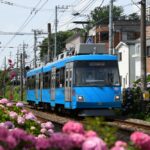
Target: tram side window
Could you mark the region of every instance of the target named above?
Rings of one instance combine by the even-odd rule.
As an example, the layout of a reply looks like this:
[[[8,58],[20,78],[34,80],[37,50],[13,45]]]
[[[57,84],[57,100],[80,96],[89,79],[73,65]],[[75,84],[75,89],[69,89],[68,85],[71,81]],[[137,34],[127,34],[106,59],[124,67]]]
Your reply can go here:
[[[60,83],[60,69],[57,69],[56,72],[56,88],[58,88]]]
[[[36,81],[35,80],[35,76],[31,76],[33,77],[29,77],[27,81],[28,87],[28,89],[35,89],[35,85]]]
[[[28,76],[27,78],[27,82],[26,83],[27,89],[30,89],[30,81],[29,83],[30,78]]]
[[[44,73],[43,76],[43,88],[49,88],[50,86],[50,73],[48,72],[46,73]]]
[[[56,72],[56,88],[59,88],[64,87],[65,71],[65,68],[64,67],[60,69],[57,69]]]
[[[41,86],[40,87],[41,83],[41,74],[39,74],[39,79],[38,84],[39,82],[38,87],[39,90]]]
[[[60,83],[59,87],[64,87],[65,74],[65,68],[64,67],[60,69]]]

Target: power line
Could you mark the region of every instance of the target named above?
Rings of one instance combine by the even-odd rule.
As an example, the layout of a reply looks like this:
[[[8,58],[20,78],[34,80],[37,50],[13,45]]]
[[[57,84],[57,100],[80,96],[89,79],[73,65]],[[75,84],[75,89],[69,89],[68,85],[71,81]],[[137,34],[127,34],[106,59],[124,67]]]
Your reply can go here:
[[[79,13],[83,13],[84,11],[85,10],[95,1],[91,0],[89,2],[82,10],[78,11]],[[72,23],[70,22],[75,18],[77,17],[75,16],[73,17],[65,23],[60,26],[62,27],[68,24],[68,23]]]
[[[34,9],[31,11],[29,15],[21,26],[17,31],[17,33],[18,33],[24,29],[29,23],[37,13],[38,11],[42,9],[42,7],[49,1],[47,0],[43,3],[39,9],[37,9],[38,5],[40,4],[42,0],[39,0],[39,1],[36,5]],[[14,36],[6,43],[6,46],[10,44],[12,40],[16,37],[16,35],[12,35]],[[33,16],[32,17],[33,12],[35,12]],[[2,52],[4,49],[1,50],[1,51]],[[30,17],[31,17],[31,18],[30,19]]]
[[[139,8],[137,9],[142,9],[136,4],[140,4],[138,3],[136,3],[132,0],[130,1],[137,7]]]
[[[0,3],[11,6],[19,7],[20,8],[33,10],[34,8],[35,7],[30,7],[28,6],[22,5],[15,3],[7,1],[1,0],[0,1]],[[53,11],[55,9],[41,9],[43,10],[39,10],[42,11]]]

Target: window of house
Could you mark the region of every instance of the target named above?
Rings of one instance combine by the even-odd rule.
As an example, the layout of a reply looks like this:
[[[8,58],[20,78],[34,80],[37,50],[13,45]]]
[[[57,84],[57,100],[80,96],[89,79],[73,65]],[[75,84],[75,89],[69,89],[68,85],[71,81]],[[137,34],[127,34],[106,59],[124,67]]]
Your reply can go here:
[[[147,56],[150,57],[150,46],[148,46],[147,49]]]
[[[138,55],[140,54],[140,45],[138,43],[135,47],[135,54]]]
[[[109,36],[108,32],[101,32],[100,35],[100,40],[103,41],[108,41],[109,37]]]
[[[128,30],[127,35],[127,40],[134,40],[140,37],[140,33],[138,32],[130,32],[132,31],[129,32]]]
[[[122,61],[122,53],[120,51],[118,54],[118,61]]]
[[[101,42],[99,40],[99,33],[100,32],[96,33],[96,43],[97,43]]]

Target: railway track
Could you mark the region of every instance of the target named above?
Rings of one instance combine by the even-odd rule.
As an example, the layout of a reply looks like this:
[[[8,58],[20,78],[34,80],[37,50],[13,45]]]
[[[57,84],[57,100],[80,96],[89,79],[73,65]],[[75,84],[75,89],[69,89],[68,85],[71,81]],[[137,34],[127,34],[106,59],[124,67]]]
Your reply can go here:
[[[148,122],[136,119],[125,119],[127,120],[121,119],[112,119],[111,121],[107,122],[106,121],[107,125],[114,127],[117,127],[118,129],[125,130],[127,132],[141,131],[145,133],[150,134],[150,123]],[[28,105],[25,105],[26,109],[34,113],[36,117],[40,120],[44,122],[45,121],[50,121],[52,122],[57,126],[61,128],[64,124],[70,120],[75,120],[79,122],[81,121],[81,122],[83,121],[79,119],[79,120],[63,116],[60,116],[54,113],[50,112],[45,112],[41,110],[36,110],[32,108]]]
[[[107,122],[108,125],[114,126],[120,129],[125,130],[131,132],[137,131],[141,131],[145,133],[150,134],[150,123],[148,122],[137,119],[125,119],[127,120],[119,119],[115,119],[111,122]]]

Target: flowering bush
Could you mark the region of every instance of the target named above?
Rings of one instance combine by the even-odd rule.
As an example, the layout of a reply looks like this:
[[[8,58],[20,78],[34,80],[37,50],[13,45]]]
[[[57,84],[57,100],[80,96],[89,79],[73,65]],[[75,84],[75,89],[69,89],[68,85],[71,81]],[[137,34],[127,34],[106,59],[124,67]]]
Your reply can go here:
[[[110,147],[110,150],[130,150],[128,149],[137,150],[150,150],[150,136],[141,132],[136,132],[132,133],[130,139],[132,144],[121,141],[116,141],[113,145],[109,146],[106,139],[102,140],[101,132],[96,133],[95,131],[91,130],[86,131],[82,124],[78,122],[72,121],[67,122],[63,127],[61,132],[54,132],[54,125],[49,121],[45,123],[40,123],[32,113],[24,109],[24,105],[20,102],[16,104],[10,103],[7,99],[2,99],[0,102],[0,116],[1,114],[0,123],[0,150],[23,150],[21,149],[28,150],[108,150]],[[102,131],[101,129],[96,131]],[[95,128],[97,127],[99,126],[95,126]],[[97,120],[99,123],[98,119]]]

